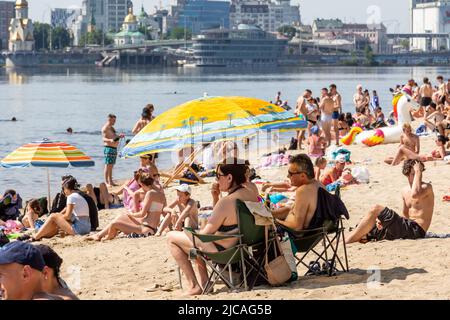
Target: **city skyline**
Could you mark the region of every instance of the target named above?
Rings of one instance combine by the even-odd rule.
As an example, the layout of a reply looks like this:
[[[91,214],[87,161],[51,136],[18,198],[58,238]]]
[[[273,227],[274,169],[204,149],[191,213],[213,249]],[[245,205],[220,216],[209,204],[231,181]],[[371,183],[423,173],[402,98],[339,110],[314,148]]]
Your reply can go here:
[[[332,0],[292,0],[292,4],[300,4],[302,22],[310,25],[315,18],[339,18],[344,21],[350,23],[374,23],[383,22],[388,28],[388,32],[409,32],[409,0],[398,1],[384,0],[364,0],[339,2]],[[81,7],[82,0],[58,0],[58,5],[55,7],[55,1],[47,0],[29,0],[30,6],[30,17],[36,21],[43,21],[48,23],[50,20],[50,9],[53,8]],[[155,6],[159,6],[160,0],[135,0],[133,2],[136,8],[140,8],[142,3],[148,12],[153,12]],[[176,0],[161,0],[162,6],[167,8],[170,4],[174,4]]]

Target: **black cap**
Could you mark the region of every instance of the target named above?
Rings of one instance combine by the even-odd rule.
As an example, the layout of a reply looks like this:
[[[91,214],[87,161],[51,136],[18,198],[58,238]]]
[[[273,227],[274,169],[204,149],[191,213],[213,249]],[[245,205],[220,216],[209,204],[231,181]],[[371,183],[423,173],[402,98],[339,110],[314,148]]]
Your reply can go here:
[[[28,265],[32,268],[39,271],[43,271],[45,264],[44,260],[41,254],[37,248],[30,244],[19,241],[15,241],[7,244],[0,248],[0,265],[16,263],[23,265]]]
[[[44,260],[45,265],[50,268],[54,270],[54,271],[58,276],[60,268],[63,262],[63,259],[51,248],[49,246],[40,244],[35,246],[41,254]]]

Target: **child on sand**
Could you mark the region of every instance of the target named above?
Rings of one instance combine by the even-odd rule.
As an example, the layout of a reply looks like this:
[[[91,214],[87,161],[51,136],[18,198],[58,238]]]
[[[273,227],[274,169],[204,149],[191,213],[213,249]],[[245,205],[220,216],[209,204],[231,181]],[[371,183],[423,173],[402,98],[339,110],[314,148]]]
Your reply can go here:
[[[191,194],[192,192],[190,186],[186,184],[183,184],[174,188],[177,193],[177,199],[167,207],[163,209],[163,216],[165,213],[165,217],[159,228],[155,236],[161,236],[164,231],[172,224],[173,230],[182,231],[183,227],[188,227],[194,229],[194,230],[198,228],[198,202],[191,198]]]
[[[315,175],[315,179],[318,181],[320,181],[320,177],[322,173],[325,169],[327,165],[327,159],[323,157],[320,157],[316,159],[315,164],[315,169],[314,167]]]
[[[310,157],[320,157],[324,156],[325,152],[326,145],[326,141],[323,137],[319,136],[320,132],[320,129],[316,126],[315,126],[310,129],[311,134],[308,138],[308,142],[309,146],[308,148]]]

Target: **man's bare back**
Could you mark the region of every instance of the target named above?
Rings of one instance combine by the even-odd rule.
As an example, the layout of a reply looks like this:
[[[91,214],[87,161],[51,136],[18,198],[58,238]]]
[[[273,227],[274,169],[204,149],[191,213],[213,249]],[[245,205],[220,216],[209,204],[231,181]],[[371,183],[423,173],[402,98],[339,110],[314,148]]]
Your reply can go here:
[[[429,84],[425,84],[420,87],[420,96],[423,98],[431,98],[434,92],[432,86]]]
[[[328,115],[331,115],[333,112],[335,108],[335,102],[332,97],[326,96],[324,97],[323,97],[321,102],[320,105],[320,110],[324,113]]]
[[[410,186],[403,188],[402,195],[404,203],[404,209],[403,213],[405,217],[416,222],[417,224],[421,226],[424,231],[428,231],[429,227],[430,227],[434,210],[434,194],[433,189],[431,184],[427,183],[422,183],[422,191],[419,195],[414,198],[412,196],[412,190]]]

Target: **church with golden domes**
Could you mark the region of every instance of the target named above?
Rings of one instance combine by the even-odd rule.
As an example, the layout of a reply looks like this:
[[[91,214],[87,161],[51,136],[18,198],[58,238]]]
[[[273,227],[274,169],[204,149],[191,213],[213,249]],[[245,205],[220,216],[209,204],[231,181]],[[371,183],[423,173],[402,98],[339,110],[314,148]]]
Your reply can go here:
[[[28,2],[25,0],[17,0],[15,4],[15,18],[11,19],[9,30],[10,34],[9,39],[9,51],[13,52],[34,51],[35,47],[35,42],[33,34],[33,25],[32,21],[28,17]]]
[[[114,41],[116,46],[120,46],[134,44],[140,44],[144,43],[145,39],[145,35],[138,31],[138,21],[137,17],[133,14],[133,10],[131,7],[128,14],[125,18],[120,32],[114,35]]]

